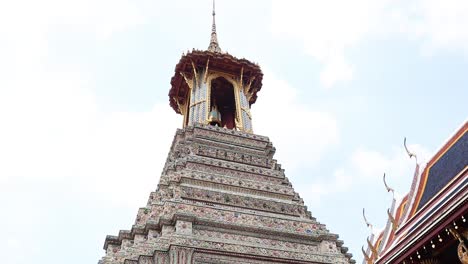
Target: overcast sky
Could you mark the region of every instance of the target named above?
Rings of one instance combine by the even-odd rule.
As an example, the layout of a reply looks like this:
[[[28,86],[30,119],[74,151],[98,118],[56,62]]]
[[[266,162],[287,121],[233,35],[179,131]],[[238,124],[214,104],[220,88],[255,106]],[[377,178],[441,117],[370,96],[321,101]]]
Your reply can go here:
[[[0,0],[0,225],[3,229],[0,245],[0,259],[7,264],[40,263],[96,263],[104,253],[103,245],[106,234],[116,235],[120,229],[130,229],[139,207],[145,205],[150,192],[155,189],[174,134],[183,120],[169,106],[167,95],[176,64],[185,50],[208,48],[211,26],[211,1],[102,0],[70,0],[16,1]],[[462,0],[380,0],[274,1],[218,0],[217,5],[217,29],[221,48],[233,55],[259,63],[264,73],[264,85],[252,110],[254,132],[270,137],[277,150],[276,157],[314,216],[334,233],[338,233],[358,261],[362,260],[360,249],[369,234],[362,219],[362,207],[366,208],[368,220],[378,227],[384,227],[391,198],[381,181],[385,171],[388,183],[401,195],[409,191],[414,164],[404,153],[403,138],[407,137],[410,148],[421,157],[429,157],[467,120],[468,74],[468,1]]]

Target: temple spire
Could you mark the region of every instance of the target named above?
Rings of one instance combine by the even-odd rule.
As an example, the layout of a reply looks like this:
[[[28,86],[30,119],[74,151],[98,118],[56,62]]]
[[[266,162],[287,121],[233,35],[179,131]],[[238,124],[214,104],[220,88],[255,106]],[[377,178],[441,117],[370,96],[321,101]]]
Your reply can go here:
[[[218,43],[216,30],[215,15],[215,0],[213,0],[213,8],[212,17],[213,15],[212,29],[210,43],[208,49],[208,51],[221,53],[221,48],[220,48]]]

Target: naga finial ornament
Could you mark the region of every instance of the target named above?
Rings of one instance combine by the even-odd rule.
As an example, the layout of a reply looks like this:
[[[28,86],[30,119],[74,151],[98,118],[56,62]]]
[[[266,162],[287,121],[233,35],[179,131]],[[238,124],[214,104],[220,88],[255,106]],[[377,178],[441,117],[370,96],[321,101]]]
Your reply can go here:
[[[406,136],[404,139],[404,146],[406,151],[410,158],[414,157],[416,161],[416,165],[418,163],[416,154],[413,153],[409,151],[409,150],[406,143]]]
[[[393,188],[389,187],[389,186],[386,181],[386,175],[384,172],[383,176],[383,180],[385,187],[387,190],[387,192],[392,192],[393,198],[395,197],[395,192]]]
[[[389,208],[388,210],[387,208],[387,214],[389,218],[391,223],[392,223],[392,230],[395,231],[397,230],[399,226],[398,223],[391,213]]]
[[[370,242],[369,237],[367,237],[366,240],[370,250],[371,250],[372,253],[371,258],[373,260],[377,258],[378,254],[377,248],[376,247],[372,245],[371,240]]]
[[[364,249],[363,245],[361,248],[362,252],[363,255],[366,262],[367,263],[371,262],[371,258],[370,257],[366,252]]]
[[[363,212],[362,210],[364,220],[368,228],[369,227],[371,230],[372,232],[373,230],[373,226],[367,219],[365,215],[365,208],[363,208]]]

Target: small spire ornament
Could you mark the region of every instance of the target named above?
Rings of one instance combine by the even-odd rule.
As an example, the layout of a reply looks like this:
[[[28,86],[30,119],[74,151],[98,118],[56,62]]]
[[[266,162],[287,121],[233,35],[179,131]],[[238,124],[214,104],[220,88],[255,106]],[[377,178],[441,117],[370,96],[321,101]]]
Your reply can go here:
[[[213,8],[212,17],[213,15],[212,29],[210,43],[208,48],[208,52],[209,51],[217,53],[221,53],[222,52],[220,47],[219,47],[216,30],[215,15],[215,1],[213,0]]]

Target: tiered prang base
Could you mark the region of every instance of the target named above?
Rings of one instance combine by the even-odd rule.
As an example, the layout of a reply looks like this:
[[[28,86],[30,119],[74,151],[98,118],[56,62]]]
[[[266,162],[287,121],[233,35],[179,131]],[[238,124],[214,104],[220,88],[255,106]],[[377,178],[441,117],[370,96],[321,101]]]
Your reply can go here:
[[[146,207],[139,209],[135,223],[130,231],[121,231],[118,236],[107,236],[104,248],[107,254],[100,260],[99,264],[120,263],[158,264],[213,263],[253,263],[356,263],[336,235],[331,233],[310,214],[299,196],[294,190],[280,166],[273,158],[275,150],[267,137],[205,125],[196,125],[177,131],[156,191],[151,193]]]

